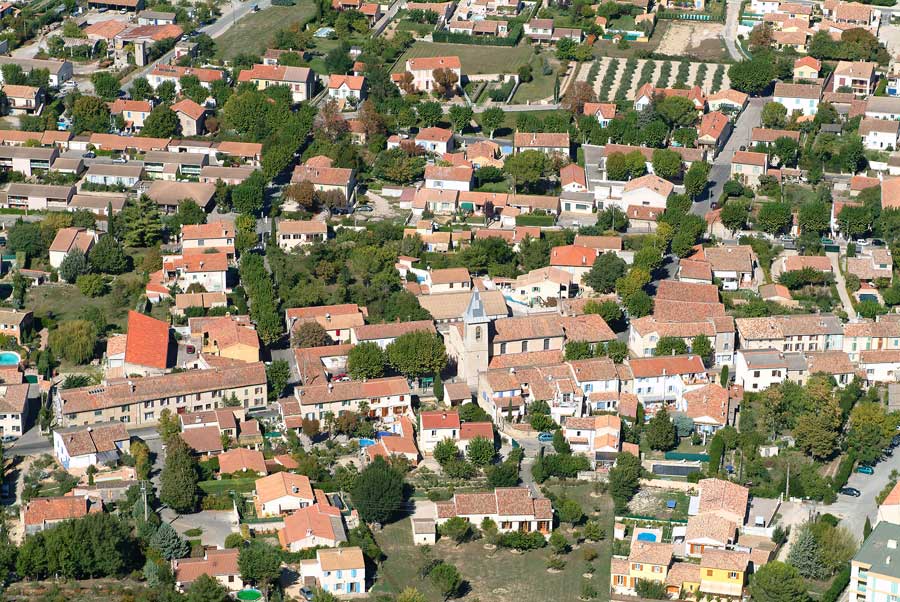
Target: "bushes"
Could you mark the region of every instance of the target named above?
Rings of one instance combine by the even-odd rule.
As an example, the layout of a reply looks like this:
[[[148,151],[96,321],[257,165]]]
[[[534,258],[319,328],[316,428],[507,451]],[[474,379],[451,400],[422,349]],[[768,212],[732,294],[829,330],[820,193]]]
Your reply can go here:
[[[615,98],[618,101],[625,100],[628,91],[630,90],[633,76],[637,66],[637,60],[632,57],[626,61],[624,73],[620,79],[620,83]]]
[[[547,542],[544,536],[539,532],[524,533],[518,532],[510,532],[500,536],[497,543],[502,547],[515,549],[523,551],[535,549],[539,549],[545,546]]]
[[[490,100],[497,102],[506,102],[512,92],[515,85],[515,80],[509,79],[504,84],[497,88],[491,89],[488,93]]]
[[[647,60],[644,64],[641,71],[637,86],[639,88],[643,85],[650,82],[653,74],[655,70],[656,65],[655,61]]]
[[[587,80],[593,89],[594,84],[599,73],[600,61],[594,61],[591,66],[589,70]]]
[[[705,81],[707,70],[707,64],[701,63],[698,68],[697,72],[694,79],[694,85],[702,86]]]
[[[601,82],[601,86],[599,96],[600,101],[606,101],[610,98],[609,94],[619,66],[619,61],[616,59],[612,59],[609,63],[607,69]]]
[[[660,72],[660,74],[655,84],[655,87],[667,87],[668,81],[671,75],[672,65],[671,61],[667,61],[663,63]]]
[[[684,60],[680,62],[678,70],[676,76],[675,88],[684,88],[686,85],[687,79],[689,75],[690,65],[690,61]]]
[[[714,93],[719,91],[722,87],[725,69],[724,65],[720,65],[716,69],[713,78],[711,87],[711,91]]]
[[[821,598],[821,602],[837,602],[840,598],[843,591],[849,584],[851,575],[851,569],[849,563],[841,569],[833,580],[829,588],[825,592]]]
[[[795,270],[784,272],[779,276],[779,283],[791,290],[796,290],[808,285],[830,285],[834,280],[834,275],[829,272],[825,272],[817,270],[811,267],[805,267],[799,270]]]

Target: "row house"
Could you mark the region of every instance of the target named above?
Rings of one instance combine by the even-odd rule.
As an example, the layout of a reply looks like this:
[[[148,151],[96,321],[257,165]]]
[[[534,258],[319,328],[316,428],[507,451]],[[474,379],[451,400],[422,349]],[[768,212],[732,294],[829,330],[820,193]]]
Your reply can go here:
[[[89,166],[85,178],[86,182],[95,185],[103,186],[120,187],[127,189],[131,189],[135,188],[144,175],[144,165],[140,163],[136,164],[111,164],[95,163]]]
[[[143,156],[143,166],[148,176],[168,181],[175,181],[182,178],[198,178],[203,167],[208,164],[209,158],[208,154],[190,153],[178,153],[167,151],[148,151]]]
[[[784,352],[799,351],[826,351],[843,349],[843,328],[839,319],[831,314],[775,316],[755,318],[739,318],[735,320],[738,336],[739,347],[743,349],[773,349]]]
[[[337,416],[346,412],[359,412],[362,405],[367,406],[368,416],[389,424],[401,416],[410,414],[412,392],[406,379],[402,377],[391,377],[363,381],[345,381],[295,388],[294,400],[280,402],[282,417],[288,428],[299,428],[302,418],[324,420],[327,414]]]
[[[633,392],[646,409],[648,415],[652,415],[662,407],[673,408],[680,406],[685,393],[691,390],[709,384],[709,379],[701,358],[697,355],[683,355],[648,358],[632,358],[629,363],[633,378]]]
[[[210,183],[215,184],[220,181],[227,185],[235,186],[242,183],[252,175],[255,170],[253,167],[230,167],[211,165],[203,165],[200,170],[199,181],[202,183]]]
[[[432,319],[415,321],[378,324],[368,324],[356,327],[351,332],[351,343],[356,344],[367,342],[373,343],[384,349],[400,336],[413,332],[424,332],[432,334],[437,334]]]
[[[839,61],[832,75],[832,92],[849,91],[857,97],[864,98],[874,93],[878,78],[876,71],[877,63],[864,61]]]
[[[203,253],[163,256],[163,269],[158,273],[162,285],[167,287],[176,286],[184,292],[193,284],[199,284],[208,292],[224,292],[228,291],[227,282],[227,274],[229,267],[229,259],[226,253],[219,252]],[[151,282],[155,282],[155,277],[151,274]]]
[[[808,352],[784,352],[773,349],[757,349],[753,350],[742,350],[737,353],[735,361],[735,382],[748,391],[761,391],[786,380],[799,384],[805,384],[809,376],[820,373],[833,377],[839,386],[845,386],[853,380],[857,369],[847,353],[840,351]]]
[[[353,303],[344,304],[286,309],[285,314],[288,332],[293,332],[301,324],[307,321],[315,321],[322,327],[332,340],[338,343],[350,343],[352,339],[352,331],[356,328],[363,326],[367,315],[367,308]]]
[[[687,311],[695,311],[697,318],[688,320],[668,320],[652,315],[632,320],[629,326],[628,341],[629,350],[638,357],[654,357],[657,342],[663,338],[678,338],[685,342],[689,350],[696,336],[706,336],[712,344],[714,353],[713,360],[715,364],[721,366],[732,365],[735,346],[735,327],[733,317],[724,315],[704,316],[710,309],[707,304],[686,302],[680,305]]]
[[[519,153],[528,150],[536,150],[548,154],[560,155],[565,157],[569,157],[571,152],[571,143],[568,133],[529,133],[517,131],[514,135],[514,139],[513,144],[514,152]]]
[[[60,426],[89,425],[115,420],[134,425],[155,425],[162,409],[168,409],[174,413],[192,412],[223,407],[226,399],[236,398],[243,408],[258,408],[266,405],[267,384],[263,362],[248,364],[226,364],[213,368],[205,367],[184,372],[109,382],[83,387],[55,390],[53,396],[54,411]]]
[[[801,115],[810,116],[815,115],[822,97],[822,87],[818,84],[799,84],[780,82],[776,83],[773,95],[773,101],[782,105],[787,109],[788,116],[798,111]]]
[[[317,220],[285,220],[278,221],[277,232],[277,245],[286,252],[290,252],[308,245],[324,242],[328,236],[328,227],[326,222]]]
[[[426,165],[424,176],[426,189],[465,191],[469,191],[472,185],[474,171],[472,167],[462,166],[448,166]]]
[[[900,381],[900,351],[894,350],[870,350],[859,352],[859,363],[860,371],[864,373],[866,382],[870,384],[881,383],[890,383]]]
[[[130,436],[121,422],[112,422],[107,424],[97,424],[86,427],[82,426],[57,429],[53,429],[53,441],[54,455],[65,470],[85,470],[92,465],[98,467],[111,462],[116,463],[122,455],[130,452]]]
[[[446,439],[453,441],[464,455],[470,441],[479,436],[493,443],[494,438],[492,422],[462,422],[457,411],[436,410],[421,412],[419,416],[418,443],[422,452],[426,454],[432,454],[437,444]]]
[[[350,168],[338,168],[332,166],[333,161],[328,157],[320,155],[309,159],[305,163],[295,166],[291,179],[291,183],[311,182],[315,190],[319,192],[337,191],[343,194],[345,200],[348,204],[352,203],[356,186],[355,170]]]
[[[52,168],[58,169],[57,163],[60,161],[58,148],[54,146],[50,147],[0,146],[0,167],[6,171],[14,171],[22,173],[25,177],[31,177],[38,174],[45,173]]]
[[[344,343],[306,348],[295,348],[293,354],[293,363],[299,376],[299,382],[305,385],[315,384],[332,380],[332,376],[346,373],[349,352],[354,346]]]
[[[13,181],[6,190],[5,199],[0,193],[0,206],[13,209],[23,209],[33,211],[47,210],[56,211],[66,211],[70,201],[75,193],[75,186],[57,185],[27,184]]]
[[[858,361],[860,352],[874,350],[900,350],[900,320],[895,319],[893,315],[878,316],[876,320],[856,319],[844,325],[843,336],[843,351],[848,354],[852,361]]]
[[[451,500],[434,503],[437,518],[436,523],[440,526],[452,518],[459,517],[476,526],[480,526],[485,519],[491,519],[496,525],[500,533],[518,532],[525,533],[538,532],[548,537],[553,530],[554,512],[549,498],[535,498],[527,487],[496,488],[493,492],[475,493],[455,493]]]

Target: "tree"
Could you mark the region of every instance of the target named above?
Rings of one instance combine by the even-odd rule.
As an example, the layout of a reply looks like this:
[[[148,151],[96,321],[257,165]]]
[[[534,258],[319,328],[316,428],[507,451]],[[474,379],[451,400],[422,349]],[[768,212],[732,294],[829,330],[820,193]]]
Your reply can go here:
[[[317,322],[313,320],[309,320],[301,323],[295,327],[292,337],[292,345],[295,347],[304,348],[319,347],[333,344],[332,340],[325,329]]]
[[[418,114],[421,121],[425,127],[431,127],[437,124],[443,117],[443,110],[440,102],[430,101],[421,104],[418,108]]]
[[[640,290],[629,296],[625,302],[630,318],[638,318],[649,315],[653,310],[653,300],[646,291]]]
[[[782,128],[785,126],[787,117],[787,110],[785,106],[777,102],[767,102],[764,106],[762,111],[761,118],[763,125],[767,128]]]
[[[164,559],[169,560],[184,558],[190,551],[190,546],[187,541],[180,537],[173,527],[168,522],[162,522],[150,540],[149,545],[159,552]]]
[[[575,500],[567,497],[563,497],[557,501],[556,506],[557,513],[560,521],[574,525],[580,523],[584,517],[584,513],[579,503]]]
[[[441,562],[431,570],[429,577],[433,584],[442,594],[445,600],[447,600],[458,595],[462,586],[462,578],[457,568],[453,565],[445,562]]]
[[[790,565],[777,561],[773,561],[763,565],[756,570],[750,581],[749,589],[754,602],[807,602],[809,599],[805,582],[796,569]]]
[[[652,417],[647,426],[646,430],[646,439],[649,446],[655,450],[667,451],[675,447],[677,443],[677,439],[675,426],[669,418],[667,410],[664,406]]]
[[[14,253],[24,252],[28,258],[37,258],[42,256],[46,251],[47,245],[45,244],[42,236],[40,224],[33,222],[25,222],[20,219],[8,230],[7,239],[7,248]]]
[[[112,101],[116,99],[120,91],[120,87],[118,79],[108,71],[96,71],[90,75],[95,93],[106,101]]]
[[[383,458],[379,456],[364,468],[357,477],[350,492],[353,504],[359,511],[361,519],[368,523],[384,523],[390,520],[399,510],[403,501],[403,476]]]
[[[706,362],[713,354],[713,347],[709,338],[704,333],[696,336],[692,339],[690,351],[704,359]]]
[[[399,336],[387,346],[386,351],[388,362],[394,369],[405,376],[414,378],[426,375],[432,375],[440,373],[447,366],[447,357],[443,342],[440,336],[426,331],[413,331]]]
[[[470,538],[472,534],[472,525],[465,519],[458,516],[454,516],[441,525],[439,530],[441,535],[451,538],[458,544],[463,542]]]
[[[768,23],[761,23],[753,28],[750,33],[749,38],[750,47],[754,52],[766,50],[770,48],[774,41],[774,34],[772,26]],[[774,126],[766,126],[770,127]]]
[[[522,152],[508,156],[505,161],[503,169],[512,178],[516,187],[529,188],[538,183],[542,178],[547,168],[548,159],[544,153],[534,150],[527,150]]]
[[[137,77],[132,80],[130,92],[133,100],[146,100],[152,98],[154,92],[153,88],[146,77]]]
[[[596,102],[597,99],[592,85],[585,81],[580,81],[574,83],[564,97],[562,104],[563,108],[576,116],[584,114],[584,104],[589,103]]]
[[[86,131],[100,133],[104,133],[108,132],[110,124],[110,111],[108,105],[100,98],[93,96],[80,96],[75,101],[72,108],[73,126],[74,133],[78,134]]]
[[[140,135],[144,137],[167,138],[177,135],[180,131],[180,122],[177,115],[167,105],[157,105],[150,113],[145,120]]]
[[[666,585],[664,582],[645,579],[638,579],[635,584],[635,591],[638,596],[645,599],[649,599],[664,600],[669,598],[666,590]]]
[[[275,360],[266,366],[266,371],[268,395],[270,401],[277,400],[289,382],[291,374],[289,363],[285,360]]]
[[[830,216],[831,206],[829,203],[817,201],[811,201],[801,205],[799,212],[799,224],[803,232],[811,232],[816,234],[820,234],[826,232],[830,229]]]
[[[775,75],[775,66],[769,58],[758,54],[750,60],[746,60],[735,63],[729,68],[728,73],[732,88],[753,95],[759,95],[770,85]]]
[[[808,522],[800,527],[800,531],[790,549],[787,560],[790,565],[796,569],[801,576],[811,579],[821,580],[827,577],[827,571],[820,561],[820,547],[813,530],[813,525]]]
[[[461,134],[473,119],[474,113],[470,107],[461,105],[453,105],[449,111],[449,119],[454,131]]]
[[[519,469],[517,463],[508,460],[499,464],[493,465],[486,470],[488,485],[493,488],[504,487],[514,487],[518,485],[519,481]]]
[[[845,527],[841,526],[836,527],[825,524],[825,528],[820,531],[818,538],[820,545],[820,561],[832,575],[848,564],[858,550],[856,537]],[[821,521],[818,526],[822,526]]]
[[[481,115],[481,122],[482,128],[488,131],[491,139],[493,139],[495,131],[504,123],[505,117],[505,113],[501,107],[492,107],[485,110]]]
[[[642,469],[640,460],[629,452],[621,452],[617,458],[616,465],[608,472],[609,492],[615,504],[616,512],[623,512],[627,510],[627,504],[638,490]]]
[[[686,354],[688,350],[687,345],[682,338],[667,336],[663,336],[658,341],[655,350],[655,355],[659,356],[674,355],[681,355]]]
[[[590,287],[596,292],[602,294],[607,294],[613,292],[616,287],[616,281],[624,276],[626,272],[627,265],[625,261],[612,252],[606,252],[601,254],[596,258],[592,267],[583,277],[583,283]]]
[[[225,602],[231,599],[228,590],[213,577],[205,573],[198,576],[187,589],[185,597],[185,602]]]
[[[842,233],[851,238],[857,238],[863,235],[870,229],[872,221],[872,216],[867,206],[848,205],[844,205],[840,211],[838,217],[838,222]]]
[[[88,263],[84,252],[79,248],[75,248],[68,252],[61,263],[59,269],[59,274],[60,278],[69,283],[74,283],[77,278],[88,271]]]
[[[90,265],[92,269],[98,272],[109,274],[120,274],[129,270],[130,264],[129,258],[124,252],[121,246],[112,235],[107,234],[100,237],[97,243],[91,250],[89,260]]]
[[[710,168],[708,163],[701,161],[695,161],[687,171],[684,178],[685,191],[692,199],[696,199],[705,189],[707,185]]]
[[[384,375],[386,360],[385,353],[376,343],[370,342],[361,342],[352,348],[348,355],[348,374],[355,380],[361,380],[375,378],[379,378]]]
[[[490,440],[484,437],[475,437],[469,443],[466,451],[466,455],[469,461],[474,465],[483,468],[489,465],[493,462],[496,453],[493,440]]]
[[[407,587],[396,597],[396,602],[427,602],[426,596],[413,587]]]
[[[720,218],[724,226],[729,229],[732,233],[745,228],[749,217],[749,204],[735,199],[727,201],[721,211]]]
[[[189,513],[195,509],[199,498],[197,490],[198,472],[196,461],[193,457],[188,446],[181,437],[170,437],[167,442],[165,463],[160,478],[160,501],[166,504],[178,513]]]
[[[456,85],[459,81],[459,77],[452,69],[446,68],[440,68],[433,70],[432,75],[434,83],[434,92],[441,97],[450,98],[456,92]]]
[[[425,167],[425,158],[409,155],[403,148],[397,147],[379,153],[373,166],[373,174],[380,178],[396,184],[409,184],[422,177]]]
[[[275,547],[260,541],[254,541],[240,549],[238,561],[241,577],[244,581],[260,585],[263,591],[267,591],[270,584],[277,582],[281,574],[281,559],[278,551]]]
[[[760,207],[757,218],[757,226],[765,232],[772,235],[781,232],[786,231],[790,224],[792,219],[791,204],[784,202],[767,202]]]
[[[350,47],[346,42],[342,42],[327,53],[325,59],[325,65],[329,73],[343,74],[351,69],[353,62],[349,55]]]
[[[171,412],[167,407],[160,412],[156,430],[165,445],[166,445],[181,432],[180,421],[179,417]]]
[[[682,170],[682,161],[681,157],[677,152],[666,149],[654,149],[652,157],[652,163],[655,175],[667,180],[676,180],[681,178]],[[680,97],[671,97],[675,99]]]
[[[76,364],[84,364],[90,361],[94,354],[94,350],[97,343],[97,333],[94,324],[85,320],[72,320],[60,323],[56,329],[51,331],[49,341],[50,348],[56,356]]]
[[[136,200],[130,201],[126,204],[121,214],[122,222],[125,226],[123,241],[126,247],[147,247],[155,245],[160,240],[162,232],[162,222],[158,204],[146,195],[140,195]]]
[[[896,431],[898,420],[896,414],[888,414],[882,404],[867,401],[856,404],[850,412],[849,425],[847,436],[847,444],[849,449],[861,463],[874,463],[881,455],[882,451],[890,442]]]
[[[686,437],[691,435],[694,430],[694,420],[683,414],[676,414],[673,419],[673,423],[678,437]]]
[[[773,160],[771,162],[779,166],[796,167],[800,156],[800,146],[798,141],[786,136],[781,136],[775,140],[772,146],[770,155]]]
[[[697,110],[692,100],[684,96],[667,96],[661,101],[655,104],[655,110],[670,128],[675,127],[687,127],[695,124],[698,119],[698,115]]]
[[[459,451],[453,439],[446,438],[437,443],[433,451],[433,455],[436,461],[442,466],[458,458],[459,454]]]

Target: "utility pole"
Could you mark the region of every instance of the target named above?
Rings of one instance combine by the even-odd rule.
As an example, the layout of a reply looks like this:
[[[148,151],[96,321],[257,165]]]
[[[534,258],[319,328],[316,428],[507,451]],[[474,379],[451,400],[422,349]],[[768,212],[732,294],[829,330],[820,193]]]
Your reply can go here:
[[[144,521],[147,522],[148,518],[147,494],[146,481],[142,480],[140,484],[144,510]]]
[[[788,463],[787,469],[786,482],[785,495],[785,499],[789,499],[789,494],[790,472],[790,463]]]

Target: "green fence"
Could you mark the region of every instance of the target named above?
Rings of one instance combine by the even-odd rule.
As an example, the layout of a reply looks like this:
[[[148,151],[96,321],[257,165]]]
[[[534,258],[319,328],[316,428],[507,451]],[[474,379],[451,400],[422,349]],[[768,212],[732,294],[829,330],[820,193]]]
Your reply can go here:
[[[695,13],[675,11],[660,11],[656,14],[659,19],[674,20],[703,21],[714,21],[725,22],[725,15],[713,15],[706,13]]]
[[[665,460],[683,460],[690,461],[709,462],[709,454],[692,453],[674,452],[670,451],[665,453]]]

